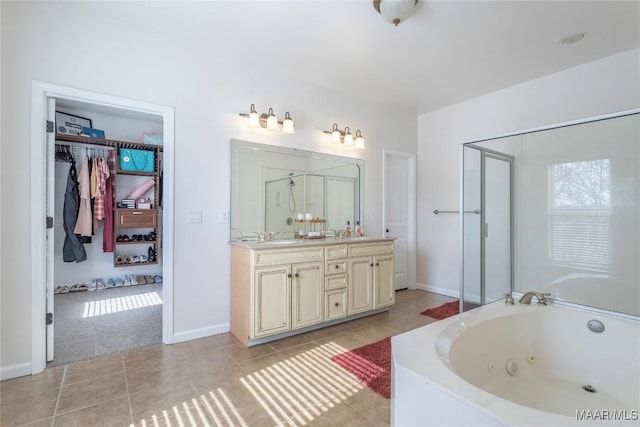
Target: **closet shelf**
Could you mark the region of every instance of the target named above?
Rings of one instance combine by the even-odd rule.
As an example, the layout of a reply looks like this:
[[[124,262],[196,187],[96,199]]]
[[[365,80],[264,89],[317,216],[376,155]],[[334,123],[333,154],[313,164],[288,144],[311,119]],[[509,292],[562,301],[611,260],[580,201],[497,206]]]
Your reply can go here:
[[[144,240],[140,241],[136,241],[118,242],[119,241],[114,242],[116,246],[117,245],[132,245],[149,244],[153,244],[159,242],[156,240],[149,240],[147,241]]]
[[[161,152],[163,151],[163,147],[158,145],[152,145],[140,143],[135,143],[127,141],[122,141],[110,139],[103,139],[84,137],[76,135],[60,134],[56,133],[55,137],[56,141],[61,141],[81,143],[114,147],[118,146],[120,147],[138,149],[156,149]]]
[[[121,267],[134,267],[139,266],[154,265],[159,263],[156,261],[153,262],[143,262],[124,264],[114,264],[114,267],[118,268]]]

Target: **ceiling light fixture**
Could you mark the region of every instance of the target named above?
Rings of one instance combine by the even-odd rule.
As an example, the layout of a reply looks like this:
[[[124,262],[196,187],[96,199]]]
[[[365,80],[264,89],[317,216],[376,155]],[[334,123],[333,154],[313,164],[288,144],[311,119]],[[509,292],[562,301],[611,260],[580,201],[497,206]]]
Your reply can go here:
[[[385,20],[397,26],[399,23],[403,22],[413,13],[418,2],[418,0],[373,0],[373,5],[376,11],[378,11]]]
[[[346,146],[354,146],[361,149],[365,148],[364,138],[360,130],[357,130],[355,134],[355,139],[351,132],[349,127],[347,127],[343,130],[339,130],[337,123],[334,123],[332,129],[333,130],[324,130],[323,132],[327,134],[331,135],[331,143],[340,143]]]
[[[255,128],[260,127],[265,128],[272,131],[277,130],[279,125],[282,125],[282,132],[286,134],[295,134],[294,124],[289,112],[285,113],[284,121],[279,121],[273,112],[273,108],[269,108],[268,114],[259,114],[256,110],[255,105],[251,104],[249,113],[239,113],[240,116],[248,118],[248,125]]]

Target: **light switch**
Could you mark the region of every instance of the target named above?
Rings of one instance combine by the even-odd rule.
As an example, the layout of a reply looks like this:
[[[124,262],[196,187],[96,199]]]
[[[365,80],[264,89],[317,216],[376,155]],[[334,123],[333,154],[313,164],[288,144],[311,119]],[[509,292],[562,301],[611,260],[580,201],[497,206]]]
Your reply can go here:
[[[190,223],[201,223],[202,221],[202,211],[189,211],[187,214],[187,222]]]

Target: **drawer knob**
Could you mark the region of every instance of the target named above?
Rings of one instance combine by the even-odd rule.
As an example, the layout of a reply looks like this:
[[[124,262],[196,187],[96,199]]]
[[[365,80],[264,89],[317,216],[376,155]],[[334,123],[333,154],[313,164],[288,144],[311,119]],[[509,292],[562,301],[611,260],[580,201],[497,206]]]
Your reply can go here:
[[[335,265],[335,269],[339,269],[339,265]]]
[[[339,303],[337,302],[333,305],[335,305],[335,307],[339,307]]]
[[[295,277],[298,278],[299,276],[298,272],[297,274],[296,272]]]
[[[137,211],[133,211],[132,214],[135,215],[141,215],[144,213]]]

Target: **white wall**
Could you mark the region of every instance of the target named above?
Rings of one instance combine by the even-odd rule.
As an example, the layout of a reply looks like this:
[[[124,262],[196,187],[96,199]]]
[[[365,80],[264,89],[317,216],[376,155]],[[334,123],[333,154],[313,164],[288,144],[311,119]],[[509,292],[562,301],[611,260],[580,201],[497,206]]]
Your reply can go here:
[[[537,79],[423,115],[418,117],[418,240],[417,278],[418,287],[457,296],[460,279],[460,235],[457,215],[433,215],[432,210],[457,210],[459,206],[460,143],[537,127],[640,107],[640,50],[636,49]]]
[[[68,3],[1,2],[1,37],[3,41],[1,62],[2,156],[0,164],[4,175],[12,178],[2,181],[1,303],[0,362],[2,370],[31,362],[31,321],[29,216],[43,213],[31,212],[28,200],[31,173],[29,160],[30,92],[32,80],[36,80],[175,107],[175,200],[174,332],[182,337],[229,327],[229,225],[219,222],[220,211],[229,210],[229,141],[233,138],[364,158],[364,210],[369,219],[365,227],[371,232],[382,229],[381,184],[382,149],[387,148],[416,153],[416,117],[379,107],[292,79],[269,74],[258,65],[254,70],[219,61],[213,52],[195,50],[192,46],[166,39],[160,34],[149,34],[106,17],[96,17]],[[296,124],[296,135],[268,134],[263,129],[250,129],[237,113],[247,112],[252,102],[261,112],[272,106],[280,118],[289,110]],[[329,129],[334,122],[361,130],[367,139],[367,149],[359,152],[330,144],[322,130]],[[203,223],[187,224],[186,213],[192,210],[203,210]]]

